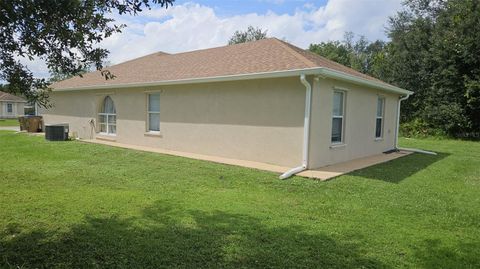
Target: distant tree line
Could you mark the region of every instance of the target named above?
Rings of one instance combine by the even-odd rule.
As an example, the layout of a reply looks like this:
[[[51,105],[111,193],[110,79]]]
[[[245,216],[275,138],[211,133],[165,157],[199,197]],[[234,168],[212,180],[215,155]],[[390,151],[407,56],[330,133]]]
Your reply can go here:
[[[332,41],[309,45],[309,50],[330,59],[415,93],[402,106],[402,119],[406,130],[418,134],[444,134],[452,136],[463,136],[468,133],[479,134],[480,128],[480,0],[406,0],[404,4],[405,10],[399,12],[388,20],[387,33],[390,41],[386,42],[379,40],[372,42],[363,37],[355,38],[352,33],[347,33],[343,41]]]

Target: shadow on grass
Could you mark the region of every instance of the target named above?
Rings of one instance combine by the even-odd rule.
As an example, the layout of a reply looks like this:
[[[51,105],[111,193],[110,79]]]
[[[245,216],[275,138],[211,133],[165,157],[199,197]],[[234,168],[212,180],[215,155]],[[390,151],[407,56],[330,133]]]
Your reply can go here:
[[[352,172],[349,175],[384,181],[394,183],[398,183],[407,178],[437,162],[449,156],[451,154],[443,153],[437,153],[437,155],[431,155],[418,153],[414,153],[409,155],[363,169]]]
[[[452,246],[448,246],[437,239],[433,240],[426,240],[421,244],[416,247],[415,256],[422,268],[434,269],[441,268],[480,268],[480,243],[462,243]]]
[[[388,268],[379,261],[362,255],[361,251],[355,244],[338,241],[324,234],[308,234],[299,227],[274,227],[264,224],[258,219],[245,215],[220,212],[186,211],[180,210],[179,206],[171,207],[164,206],[163,202],[144,210],[143,216],[126,219],[115,217],[103,218],[87,217],[84,223],[71,227],[69,232],[61,234],[43,230],[24,233],[15,226],[6,229],[0,237],[0,267],[50,268],[55,267],[83,268],[98,267],[145,268],[175,267],[188,268],[236,268],[240,267],[253,268],[270,268],[274,267],[291,268],[353,268]]]

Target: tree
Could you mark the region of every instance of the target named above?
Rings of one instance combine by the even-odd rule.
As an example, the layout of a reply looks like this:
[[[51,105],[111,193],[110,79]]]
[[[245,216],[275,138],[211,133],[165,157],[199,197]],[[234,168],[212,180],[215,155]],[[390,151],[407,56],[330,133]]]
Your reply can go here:
[[[402,121],[411,121],[436,133],[440,131],[453,136],[457,136],[469,132],[480,132],[480,30],[480,2],[476,0],[408,0],[404,2],[405,9],[389,19],[387,31],[390,42],[376,41],[371,43],[361,37],[357,41],[352,34],[347,33],[343,41],[333,41],[310,45],[310,50],[345,65],[403,88],[413,91],[415,94],[402,104]]]
[[[350,56],[351,51],[347,48],[343,42],[337,41],[330,41],[328,42],[324,42],[317,44],[310,44],[309,49],[310,51],[343,65],[351,67]]]
[[[384,49],[386,45],[386,42],[379,40],[370,43],[365,37],[361,36],[356,40],[354,34],[350,32],[346,32],[343,41],[334,41],[322,42],[318,44],[312,44],[308,47],[310,51],[341,64],[352,68],[363,73],[377,77],[382,76],[383,69],[379,66],[384,63]]]
[[[229,40],[228,43],[229,45],[243,43],[259,40],[267,38],[267,30],[264,31],[260,28],[254,28],[253,26],[249,26],[246,31],[239,31],[237,30]]]
[[[388,62],[391,69],[389,81],[409,90],[413,90],[415,94],[406,102],[404,118],[410,120],[417,118],[427,123],[431,128],[440,129],[451,135],[456,135],[467,132],[480,130],[480,34],[480,2],[473,0],[445,1],[431,0],[410,0],[405,3],[407,9],[390,18],[388,33],[391,40],[388,50],[389,57]]]
[[[145,8],[150,8],[153,3],[166,8],[173,4],[174,0],[86,0],[82,1],[74,0],[68,0],[60,2],[25,0],[17,0],[13,1],[0,1],[0,80],[6,81],[9,85],[9,90],[14,93],[25,96],[29,101],[34,101],[43,106],[48,106],[48,93],[42,90],[48,86],[48,82],[44,79],[36,79],[30,70],[18,58],[25,58],[31,60],[38,58],[45,60],[47,66],[51,72],[64,74],[71,76],[80,74],[91,65],[97,70],[101,70],[106,79],[112,78],[114,74],[110,74],[107,70],[102,70],[103,66],[102,62],[108,56],[108,51],[96,46],[104,39],[120,31],[126,25],[117,25],[109,15],[113,12],[120,14],[131,14],[135,15]]]
[[[56,82],[68,79],[74,76],[73,74],[65,73],[59,72],[61,71],[50,70],[50,77],[48,80],[49,84],[50,83]],[[79,71],[76,75],[81,76],[86,73],[90,71],[90,67],[89,69],[86,65],[83,70]],[[103,67],[105,68],[109,67],[107,65],[103,64]]]
[[[9,89],[8,84],[0,84],[0,91],[5,92],[9,92]]]

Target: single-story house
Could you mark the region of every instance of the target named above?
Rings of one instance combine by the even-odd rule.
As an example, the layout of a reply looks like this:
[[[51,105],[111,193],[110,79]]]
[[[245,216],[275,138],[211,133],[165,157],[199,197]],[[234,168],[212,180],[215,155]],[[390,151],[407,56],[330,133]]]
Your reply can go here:
[[[17,118],[24,115],[24,107],[26,103],[26,100],[20,97],[4,92],[0,91],[0,118]]]
[[[308,168],[316,168],[396,149],[400,101],[413,93],[393,86],[275,38],[270,38],[258,41],[175,54],[159,52],[125,62],[108,68],[114,75],[116,79],[105,80],[98,71],[52,84],[51,100],[54,107],[42,112],[46,124],[67,123],[79,138],[112,140],[121,143],[150,147],[293,167],[282,176],[286,177]]]

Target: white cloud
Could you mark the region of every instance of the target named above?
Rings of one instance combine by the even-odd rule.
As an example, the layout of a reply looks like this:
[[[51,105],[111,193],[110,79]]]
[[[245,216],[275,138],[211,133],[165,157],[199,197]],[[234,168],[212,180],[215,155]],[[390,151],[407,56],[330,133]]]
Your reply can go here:
[[[51,75],[49,75],[49,71],[44,60],[37,57],[35,57],[31,60],[27,58],[23,57],[16,57],[17,60],[22,64],[27,66],[33,74],[35,77],[42,78],[47,78]],[[5,82],[0,81],[0,84],[5,83]]]
[[[349,31],[363,35],[372,40],[377,39],[385,39],[385,25],[388,18],[401,8],[401,0],[359,0],[355,1],[347,0],[329,0],[325,6],[317,7],[313,5],[307,5],[296,10],[292,15],[286,14],[277,14],[271,11],[264,14],[253,13],[226,17],[221,17],[216,14],[214,8],[192,3],[172,7],[166,10],[159,8],[144,12],[140,17],[127,17],[125,22],[129,27],[122,33],[104,42],[105,47],[111,51],[111,62],[116,63],[156,51],[163,51],[172,53],[225,45],[229,38],[235,30],[245,29],[250,25],[268,30],[268,35],[283,38],[296,45],[305,48],[311,43],[332,40],[342,39],[345,32]]]
[[[379,39],[385,39],[385,26],[388,18],[401,8],[401,0],[329,0],[326,5],[318,7],[313,4],[308,4],[298,8],[293,14],[277,14],[270,11],[264,14],[252,13],[227,17],[222,17],[216,14],[214,8],[194,3],[188,3],[171,7],[167,9],[159,8],[145,11],[139,16],[114,16],[118,23],[124,23],[129,26],[120,34],[116,34],[102,42],[102,46],[111,51],[109,61],[114,64],[157,51],[162,51],[173,53],[225,45],[234,31],[246,28],[250,25],[268,30],[268,35],[283,39],[305,49],[311,43],[342,39],[345,31],[351,31],[357,34],[364,35],[370,40]]]

